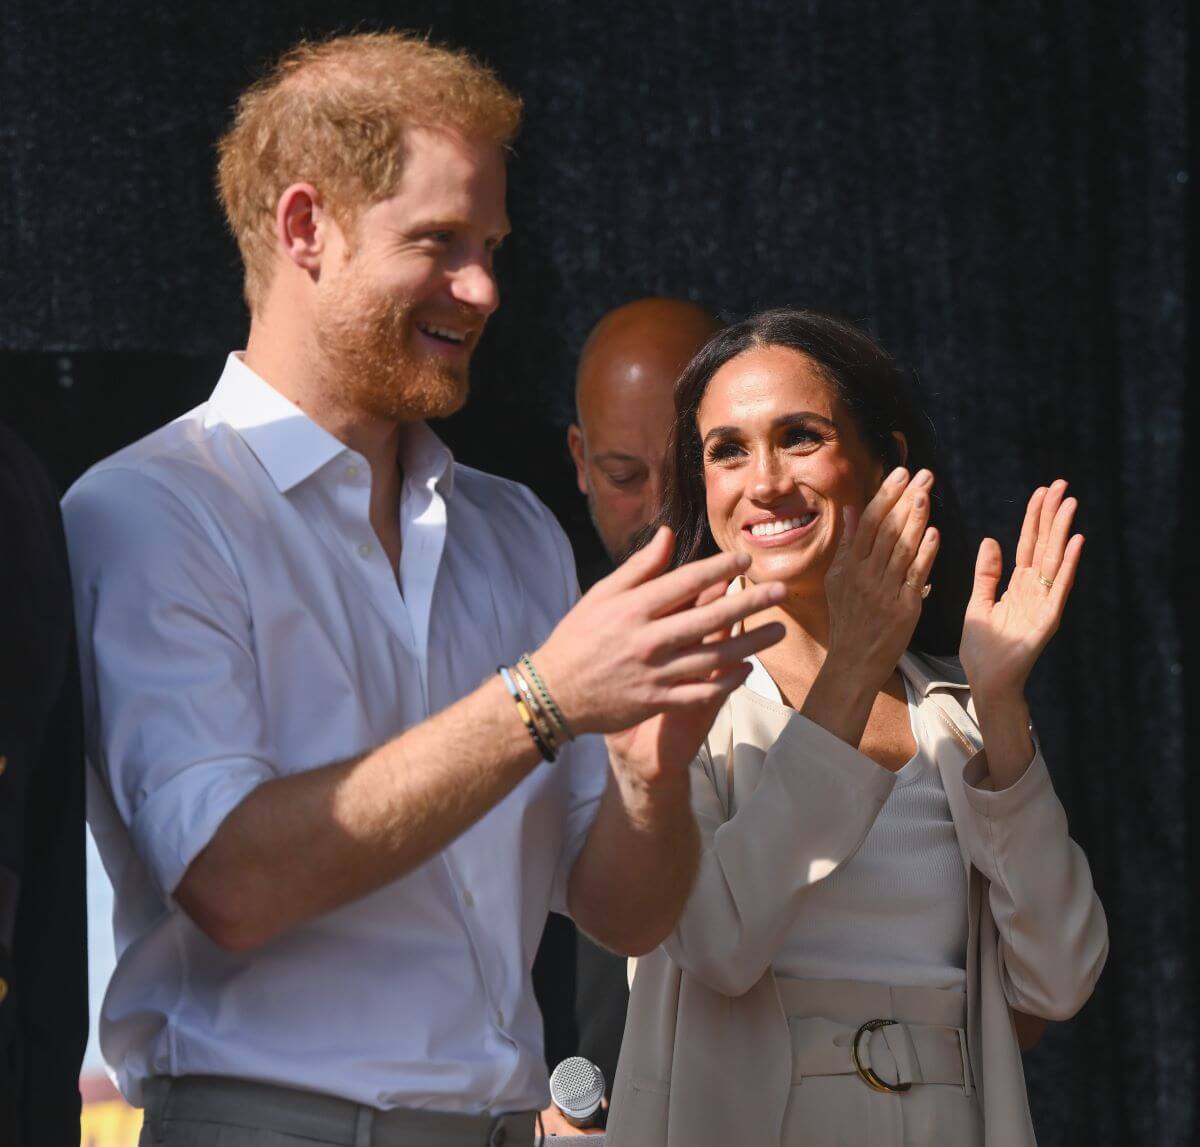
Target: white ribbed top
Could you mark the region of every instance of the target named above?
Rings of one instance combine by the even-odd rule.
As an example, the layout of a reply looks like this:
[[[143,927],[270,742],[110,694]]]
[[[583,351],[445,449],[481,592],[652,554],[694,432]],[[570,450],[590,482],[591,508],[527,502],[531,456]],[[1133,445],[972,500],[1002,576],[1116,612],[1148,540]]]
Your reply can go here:
[[[898,771],[896,784],[859,849],[840,867],[808,890],[801,912],[772,964],[777,975],[808,979],[850,979],[907,986],[946,988],[964,988],[967,935],[967,880],[949,807],[934,758],[931,740],[919,714],[910,684],[904,681],[917,753]],[[756,658],[746,687],[779,704],[781,693]]]

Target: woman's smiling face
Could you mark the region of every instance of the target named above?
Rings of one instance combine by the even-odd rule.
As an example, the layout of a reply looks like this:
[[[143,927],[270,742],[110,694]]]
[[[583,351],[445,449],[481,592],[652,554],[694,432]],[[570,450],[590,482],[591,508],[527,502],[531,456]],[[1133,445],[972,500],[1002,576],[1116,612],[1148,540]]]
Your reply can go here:
[[[753,347],[725,363],[711,378],[697,411],[697,425],[701,441],[708,519],[713,537],[721,551],[746,553],[752,558],[748,574],[753,581],[776,579],[803,593],[823,592],[823,579],[836,550],[843,506],[854,506],[860,513],[881,482],[884,466],[866,447],[855,420],[821,369],[808,356],[784,346]]]

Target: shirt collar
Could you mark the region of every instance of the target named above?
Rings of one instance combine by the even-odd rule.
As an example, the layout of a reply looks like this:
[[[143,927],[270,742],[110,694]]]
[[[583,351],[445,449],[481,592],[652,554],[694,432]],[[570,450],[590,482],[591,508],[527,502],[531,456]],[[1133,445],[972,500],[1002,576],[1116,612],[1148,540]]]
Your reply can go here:
[[[345,452],[349,452],[345,444],[309,418],[304,412],[245,364],[239,353],[229,354],[224,371],[208,403],[209,419],[224,422],[238,432],[281,492],[285,494]],[[421,485],[437,485],[448,498],[453,488],[453,454],[424,422],[406,425],[401,441],[399,458],[407,479]]]
[[[969,686],[960,665],[954,661],[908,650],[901,658],[900,668],[921,695],[926,696],[935,689],[947,689],[969,692]]]
[[[455,466],[451,451],[425,422],[417,422],[404,425],[400,443],[400,462],[406,480],[422,486],[436,486],[446,499],[450,497],[453,490]]]

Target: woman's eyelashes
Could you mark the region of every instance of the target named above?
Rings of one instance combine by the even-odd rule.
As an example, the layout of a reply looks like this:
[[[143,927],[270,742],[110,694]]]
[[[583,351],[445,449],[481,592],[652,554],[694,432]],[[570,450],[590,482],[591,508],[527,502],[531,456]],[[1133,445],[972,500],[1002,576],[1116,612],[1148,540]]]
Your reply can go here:
[[[814,427],[801,424],[794,424],[784,429],[779,435],[778,446],[790,451],[807,453],[824,442],[826,436]],[[706,462],[714,463],[733,462],[746,455],[749,449],[742,441],[735,439],[719,439],[707,445],[706,452]]]
[[[784,433],[784,443],[787,448],[804,447],[814,447],[824,441],[825,435],[819,432],[816,428],[802,424],[797,424],[788,428]]]
[[[745,451],[739,442],[728,440],[710,443],[707,447],[706,454],[706,462],[720,462],[733,460]]]

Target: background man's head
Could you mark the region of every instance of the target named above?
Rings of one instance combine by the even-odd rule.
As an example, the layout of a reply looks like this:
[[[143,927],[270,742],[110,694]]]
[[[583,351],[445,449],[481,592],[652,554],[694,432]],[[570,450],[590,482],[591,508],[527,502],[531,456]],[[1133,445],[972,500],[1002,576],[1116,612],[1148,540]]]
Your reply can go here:
[[[342,37],[293,49],[239,99],[234,124],[219,143],[218,181],[221,200],[245,265],[245,295],[253,317],[307,338],[323,372],[356,403],[384,417],[425,417],[452,412],[465,399],[467,362],[498,297],[492,273],[492,253],[506,232],[504,154],[519,126],[521,103],[490,70],[468,55],[434,46],[417,37],[395,32]]]
[[[722,325],[712,314],[692,302],[652,297],[626,304],[606,314],[590,332],[579,358],[576,379],[577,422],[568,429],[568,444],[576,466],[578,487],[587,497],[592,520],[609,556],[616,562],[627,556],[636,533],[656,516],[662,499],[663,460],[674,415],[673,384],[687,363]]]

